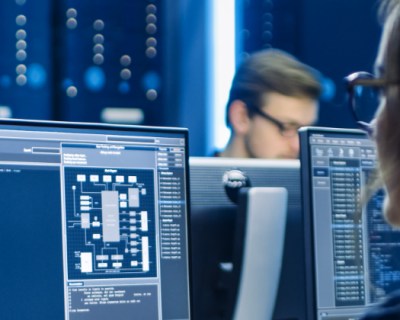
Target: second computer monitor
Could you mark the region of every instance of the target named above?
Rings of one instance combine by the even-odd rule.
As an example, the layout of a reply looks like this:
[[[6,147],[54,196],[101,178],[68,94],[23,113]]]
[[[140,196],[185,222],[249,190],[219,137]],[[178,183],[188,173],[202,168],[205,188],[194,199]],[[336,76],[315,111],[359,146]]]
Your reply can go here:
[[[376,167],[376,149],[374,144],[362,131],[347,129],[302,128],[300,132],[304,213],[306,230],[307,295],[308,319],[341,319],[345,320],[356,319],[364,313],[367,309],[393,290],[400,288],[400,232],[387,225],[382,215],[383,191],[377,191],[367,202],[362,195]]]

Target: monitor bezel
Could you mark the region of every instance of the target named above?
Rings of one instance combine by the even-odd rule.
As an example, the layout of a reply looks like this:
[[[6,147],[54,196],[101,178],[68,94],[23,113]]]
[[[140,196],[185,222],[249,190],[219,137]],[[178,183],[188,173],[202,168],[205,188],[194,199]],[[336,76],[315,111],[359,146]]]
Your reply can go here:
[[[34,128],[48,128],[79,129],[96,130],[119,131],[134,132],[132,131],[142,132],[146,132],[171,133],[184,134],[187,142],[188,136],[188,129],[180,127],[155,126],[137,125],[116,124],[112,123],[79,122],[44,120],[28,119],[0,118],[0,125],[21,126],[30,126]]]

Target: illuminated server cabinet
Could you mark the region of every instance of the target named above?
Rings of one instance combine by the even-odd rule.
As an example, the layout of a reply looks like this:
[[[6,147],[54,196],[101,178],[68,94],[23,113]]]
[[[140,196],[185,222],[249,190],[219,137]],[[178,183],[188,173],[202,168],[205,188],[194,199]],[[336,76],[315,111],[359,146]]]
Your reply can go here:
[[[51,94],[53,86],[51,40],[52,42],[51,25],[51,0],[17,0],[13,1],[0,1],[0,40],[1,44],[0,57],[0,117],[39,118],[47,119],[52,117],[52,110],[51,106],[52,98]]]
[[[136,123],[159,124],[163,113],[162,102],[162,37],[160,1],[155,0],[137,1],[114,1],[104,0],[94,2],[65,0],[61,2],[55,1],[56,29],[54,36],[56,64],[55,75],[58,82],[56,90],[55,103],[58,118],[65,120],[127,122]],[[121,108],[129,113],[113,112]],[[111,113],[105,112],[111,108]]]
[[[0,54],[0,116],[11,115],[18,118],[52,119],[78,121],[100,121],[154,124],[163,124],[163,66],[161,1],[155,0],[133,1],[119,1],[101,0],[94,2],[71,0],[14,0],[0,3],[0,25],[2,29],[0,36],[2,47]]]
[[[244,52],[250,53],[259,50],[272,47],[283,49],[296,55],[298,54],[300,43],[299,33],[302,21],[301,10],[304,0],[237,0],[237,7],[239,3],[243,13],[240,19],[242,23],[238,33],[240,43]]]

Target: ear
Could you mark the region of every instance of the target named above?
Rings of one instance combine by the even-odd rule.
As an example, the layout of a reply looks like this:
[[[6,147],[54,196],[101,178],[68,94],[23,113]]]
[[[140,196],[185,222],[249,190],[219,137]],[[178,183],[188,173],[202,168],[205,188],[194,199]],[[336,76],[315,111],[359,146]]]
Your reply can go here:
[[[245,103],[240,100],[234,100],[231,104],[229,110],[229,119],[234,132],[236,135],[248,133],[247,132],[250,125],[250,119],[249,117],[247,108]]]

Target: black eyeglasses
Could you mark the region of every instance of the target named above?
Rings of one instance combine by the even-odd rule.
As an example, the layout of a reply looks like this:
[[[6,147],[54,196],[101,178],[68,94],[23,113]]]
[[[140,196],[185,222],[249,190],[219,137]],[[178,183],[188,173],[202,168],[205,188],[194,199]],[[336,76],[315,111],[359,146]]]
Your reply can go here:
[[[253,113],[258,115],[274,124],[279,130],[280,134],[284,137],[288,137],[288,138],[296,136],[298,134],[298,130],[301,126],[300,124],[288,123],[286,123],[282,122],[266,113],[259,108],[254,106],[249,106],[248,104],[249,111]]]
[[[389,83],[381,78],[376,78],[373,74],[366,72],[355,72],[344,78],[346,86],[348,97],[349,106],[352,114],[359,127],[369,134],[373,136],[374,126],[374,118],[380,102],[381,89]]]

